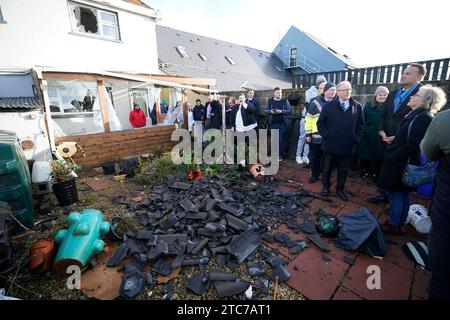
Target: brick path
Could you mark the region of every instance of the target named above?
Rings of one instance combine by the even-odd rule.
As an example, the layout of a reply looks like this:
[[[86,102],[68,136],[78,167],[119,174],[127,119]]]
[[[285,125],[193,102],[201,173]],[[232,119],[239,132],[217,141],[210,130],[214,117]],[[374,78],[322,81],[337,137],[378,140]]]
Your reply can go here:
[[[279,248],[281,253],[289,259],[288,269],[292,275],[287,284],[308,299],[335,300],[374,300],[378,299],[399,300],[420,300],[427,299],[426,289],[430,277],[430,273],[414,266],[403,253],[401,248],[404,243],[411,240],[419,240],[426,241],[426,237],[416,232],[412,227],[408,227],[406,235],[401,237],[385,236],[389,241],[386,255],[383,260],[368,257],[362,253],[350,253],[335,247],[331,240],[325,239],[332,250],[328,253],[323,253],[318,247],[313,244],[298,255],[292,255],[284,248],[275,243],[267,243],[268,246]],[[335,172],[332,177],[331,202],[325,202],[317,199],[311,202],[310,212],[313,213],[320,208],[339,217],[343,214],[354,212],[361,206],[366,206],[380,222],[384,222],[387,217],[386,212],[387,205],[372,205],[365,200],[377,194],[376,186],[371,182],[352,175],[347,179],[346,190],[351,196],[350,202],[343,202],[334,194]],[[281,189],[285,191],[294,191],[301,182],[308,191],[321,192],[321,180],[313,184],[308,184],[309,171],[298,166],[294,161],[286,160],[280,164],[280,171],[275,178],[283,182]],[[368,290],[366,283],[368,277],[367,266],[376,265],[381,268],[381,290]],[[294,239],[306,239],[303,234],[294,234],[286,225],[282,225],[273,232],[281,231],[286,232]],[[419,196],[414,196],[412,202],[422,204],[429,208],[430,201]],[[354,265],[349,265],[343,259],[346,256],[354,259]],[[286,181],[290,179],[293,183]]]

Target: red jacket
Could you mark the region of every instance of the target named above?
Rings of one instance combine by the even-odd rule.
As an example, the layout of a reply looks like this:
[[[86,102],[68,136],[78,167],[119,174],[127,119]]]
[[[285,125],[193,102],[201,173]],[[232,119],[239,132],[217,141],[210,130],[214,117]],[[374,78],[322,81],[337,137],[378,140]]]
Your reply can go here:
[[[146,124],[146,118],[145,113],[141,110],[134,110],[130,112],[129,119],[130,122],[133,127],[136,128],[144,127]]]

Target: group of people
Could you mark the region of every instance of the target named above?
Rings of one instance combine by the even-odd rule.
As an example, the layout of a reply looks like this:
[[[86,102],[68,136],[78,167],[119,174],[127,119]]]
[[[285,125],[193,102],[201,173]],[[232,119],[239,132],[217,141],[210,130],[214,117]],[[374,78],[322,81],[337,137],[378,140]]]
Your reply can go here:
[[[245,93],[240,94],[237,100],[233,97],[229,97],[225,106],[225,125],[228,130],[232,128],[238,131],[248,131],[257,128],[258,124],[260,108],[260,103],[254,96],[254,90],[249,90],[246,97]],[[197,99],[195,105],[192,110],[193,120],[196,123],[202,125],[205,130],[212,129],[222,129],[223,124],[223,107],[221,102],[217,99],[215,95],[210,94],[207,99],[207,100],[204,106],[199,98]]]
[[[432,227],[429,237],[428,245],[432,276],[429,289],[430,299],[450,298],[450,217],[449,213],[450,202],[450,110],[438,113],[446,103],[446,95],[440,87],[421,84],[427,71],[422,64],[411,63],[402,73],[399,88],[390,93],[387,87],[380,86],[376,89],[373,100],[368,102],[364,108],[352,98],[352,88],[350,82],[344,81],[336,85],[328,81],[322,76],[317,79],[316,84],[309,94],[315,95],[308,102],[303,114],[296,159],[298,163],[307,163],[312,168],[309,183],[314,183],[322,176],[322,196],[330,196],[330,178],[332,167],[337,166],[336,194],[344,201],[349,201],[349,195],[344,191],[346,178],[355,155],[359,157],[364,176],[373,175],[380,194],[367,200],[372,203],[389,203],[389,218],[382,226],[383,232],[394,235],[403,235],[410,206],[410,193],[416,189],[403,183],[403,175],[408,164],[420,166],[426,161],[439,161],[434,188],[431,212]]]

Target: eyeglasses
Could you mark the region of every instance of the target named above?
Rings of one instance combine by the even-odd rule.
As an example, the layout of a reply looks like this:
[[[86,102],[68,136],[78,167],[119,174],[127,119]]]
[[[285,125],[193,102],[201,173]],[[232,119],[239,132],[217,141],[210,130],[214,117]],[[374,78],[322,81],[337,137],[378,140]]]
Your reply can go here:
[[[412,95],[412,97],[422,98],[424,97],[420,95],[416,93],[417,94]]]
[[[353,90],[351,89],[340,89],[342,90],[338,90],[338,92],[350,92]]]

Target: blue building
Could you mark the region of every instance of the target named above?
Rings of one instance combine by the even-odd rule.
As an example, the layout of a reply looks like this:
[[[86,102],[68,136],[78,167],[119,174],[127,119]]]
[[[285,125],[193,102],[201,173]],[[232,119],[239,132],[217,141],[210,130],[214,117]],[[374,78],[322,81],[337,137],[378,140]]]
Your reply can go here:
[[[310,73],[315,73],[337,71],[357,68],[355,64],[347,55],[339,53],[317,38],[293,26],[292,25],[272,53],[277,56],[284,64],[284,68],[295,75]]]

